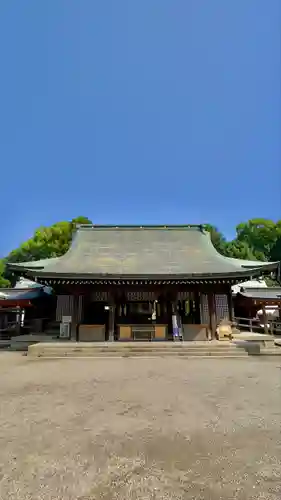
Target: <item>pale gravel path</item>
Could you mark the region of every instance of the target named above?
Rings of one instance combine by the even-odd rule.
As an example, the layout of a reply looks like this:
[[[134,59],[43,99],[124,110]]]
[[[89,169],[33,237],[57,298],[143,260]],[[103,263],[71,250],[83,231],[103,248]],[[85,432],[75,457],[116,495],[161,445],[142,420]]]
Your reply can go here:
[[[31,360],[18,354],[0,352],[0,498],[4,500],[69,500],[159,499],[249,500],[260,499],[281,500],[281,377],[280,360],[241,359],[235,360],[149,359],[75,360]]]

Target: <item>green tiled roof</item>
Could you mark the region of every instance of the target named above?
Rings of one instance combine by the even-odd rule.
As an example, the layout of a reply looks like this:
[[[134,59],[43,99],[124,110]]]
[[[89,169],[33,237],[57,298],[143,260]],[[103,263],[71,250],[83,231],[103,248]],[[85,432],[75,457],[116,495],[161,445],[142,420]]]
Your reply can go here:
[[[245,298],[249,298],[253,300],[270,300],[274,301],[275,300],[280,302],[281,300],[281,288],[279,287],[254,288],[249,288],[245,287],[240,290],[239,294]]]
[[[10,264],[10,268],[16,270],[28,270],[29,276],[68,277],[99,277],[103,278],[116,277],[154,277],[159,278],[163,277],[220,276],[246,276],[259,274],[261,267],[268,270],[277,268],[278,263],[268,263],[236,260],[225,257],[219,254],[212,245],[209,234],[200,226],[100,226],[85,225],[78,228],[69,251],[61,257],[30,263]]]

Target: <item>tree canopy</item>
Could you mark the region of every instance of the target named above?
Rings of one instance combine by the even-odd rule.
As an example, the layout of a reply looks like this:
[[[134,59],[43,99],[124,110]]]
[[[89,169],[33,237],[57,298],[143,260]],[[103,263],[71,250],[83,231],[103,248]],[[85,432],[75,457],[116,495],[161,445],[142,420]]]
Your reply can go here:
[[[25,262],[61,256],[68,250],[72,239],[73,232],[78,224],[89,224],[93,223],[86,217],[80,216],[68,221],[62,221],[48,227],[41,227],[35,230],[33,237],[29,239],[14,250],[5,258],[5,262]],[[7,269],[2,274],[3,279],[5,278],[11,281],[12,276]],[[0,287],[8,285],[2,285],[0,280]]]
[[[4,273],[5,275],[5,262],[2,258],[2,260],[0,260],[0,288],[5,288],[10,286],[10,282],[9,280],[5,278]]]
[[[212,242],[217,250],[224,255],[235,258],[251,260],[270,261],[276,261],[281,260],[281,220],[276,222],[266,219],[252,219],[238,225],[236,228],[236,237],[231,241],[227,241],[224,237],[214,226],[208,225],[205,227],[210,231]]]
[[[227,241],[223,234],[213,225],[208,224],[204,227],[210,232],[212,242],[217,251],[226,256],[242,259],[268,261],[281,261],[281,220],[276,222],[266,219],[252,219],[236,226],[236,237],[231,241]],[[29,239],[14,250],[4,259],[0,260],[0,288],[9,286],[12,276],[5,267],[5,262],[25,262],[61,256],[68,250],[72,237],[73,232],[77,224],[89,224],[93,223],[87,217],[81,216],[75,218],[70,221],[62,221],[48,227],[40,227],[34,233],[33,237]]]

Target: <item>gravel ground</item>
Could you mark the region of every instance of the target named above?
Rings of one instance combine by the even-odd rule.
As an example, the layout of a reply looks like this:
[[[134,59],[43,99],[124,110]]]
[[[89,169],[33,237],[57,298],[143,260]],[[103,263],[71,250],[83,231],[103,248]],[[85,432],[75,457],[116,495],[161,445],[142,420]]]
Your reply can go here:
[[[262,499],[281,500],[281,377],[280,360],[241,359],[237,360],[150,359],[117,359],[31,360],[17,353],[2,353],[0,355],[0,498],[7,500],[92,500],[201,499],[207,500],[232,499],[247,500]]]

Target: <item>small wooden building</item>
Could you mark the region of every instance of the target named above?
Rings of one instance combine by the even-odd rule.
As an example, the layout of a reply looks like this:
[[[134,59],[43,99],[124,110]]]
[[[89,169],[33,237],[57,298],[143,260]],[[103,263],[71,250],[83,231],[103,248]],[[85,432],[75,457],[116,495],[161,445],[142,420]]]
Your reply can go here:
[[[174,327],[173,318],[177,317],[181,327],[182,335],[185,340],[200,340],[215,336],[217,325],[222,318],[232,319],[233,312],[231,286],[251,278],[276,271],[279,263],[268,263],[237,260],[220,255],[212,245],[209,233],[201,226],[106,226],[82,225],[77,228],[69,251],[61,257],[26,263],[12,263],[8,266],[17,274],[33,279],[39,283],[51,286],[57,295],[56,318],[58,322],[68,319],[71,323],[72,338],[85,341],[106,340],[137,340],[141,339],[160,340],[172,339]]]
[[[281,287],[276,287],[252,288],[243,287],[236,296],[235,301],[235,307],[239,314],[239,318],[243,325],[243,318],[245,324],[251,328],[257,326],[257,322],[267,334],[269,329],[276,333],[281,334]]]
[[[2,288],[0,294],[0,339],[12,335],[20,334],[23,331],[29,331],[29,326],[33,331],[36,331],[35,325],[42,325],[43,319],[50,315],[52,309],[53,297],[44,291],[43,287],[30,288]]]

